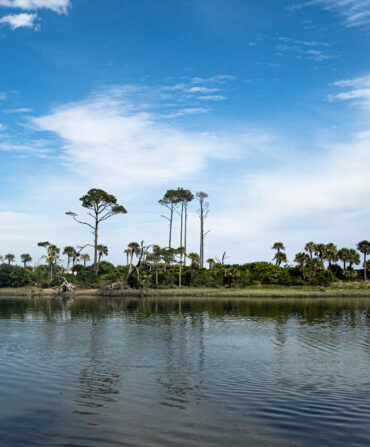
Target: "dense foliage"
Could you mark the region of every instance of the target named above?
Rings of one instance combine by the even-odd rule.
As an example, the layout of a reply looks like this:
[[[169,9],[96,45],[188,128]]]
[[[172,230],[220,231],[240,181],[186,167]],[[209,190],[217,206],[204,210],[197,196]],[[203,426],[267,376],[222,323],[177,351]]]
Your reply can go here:
[[[20,287],[28,285],[32,285],[45,288],[54,286],[58,284],[58,275],[63,274],[71,283],[88,288],[108,287],[125,288],[155,287],[162,288],[177,287],[179,282],[179,265],[160,266],[155,270],[149,263],[140,270],[140,275],[133,275],[128,278],[130,266],[116,266],[106,261],[101,261],[98,272],[91,266],[76,265],[71,273],[67,274],[60,266],[56,270],[56,276],[50,281],[48,266],[42,265],[35,268],[15,266],[6,264],[0,265],[0,287]],[[319,286],[329,286],[336,280],[346,280],[347,278],[342,268],[336,265],[326,270],[322,270],[310,281],[303,278],[301,270],[298,266],[293,267],[287,266],[283,267],[265,262],[257,262],[241,265],[224,265],[216,264],[209,269],[197,266],[182,266],[182,285],[188,287],[217,288],[238,288],[261,285],[288,286],[302,286],[306,285]],[[349,279],[354,280],[362,278],[362,271],[353,271],[354,275]]]

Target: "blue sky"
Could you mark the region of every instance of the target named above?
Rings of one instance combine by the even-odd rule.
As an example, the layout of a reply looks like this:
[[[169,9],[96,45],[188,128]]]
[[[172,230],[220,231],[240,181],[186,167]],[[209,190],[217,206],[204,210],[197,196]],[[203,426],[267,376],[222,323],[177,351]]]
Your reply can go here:
[[[226,249],[232,262],[272,259],[271,244],[278,239],[285,242],[290,262],[306,241],[334,242],[339,246],[353,246],[357,241],[369,238],[370,98],[370,64],[369,60],[370,0],[279,0],[140,0],[0,0],[0,254],[30,252],[36,259],[39,253],[36,242],[47,239],[61,246],[88,243],[90,235],[63,215],[66,210],[80,211],[78,199],[89,187],[101,187],[116,195],[130,212],[107,223],[100,240],[109,247],[112,262],[122,262],[122,252],[128,242],[136,239],[166,245],[167,229],[157,202],[167,188],[181,186],[209,192],[210,214],[206,256],[220,256]],[[197,206],[192,204],[189,226],[190,249],[198,252]]]

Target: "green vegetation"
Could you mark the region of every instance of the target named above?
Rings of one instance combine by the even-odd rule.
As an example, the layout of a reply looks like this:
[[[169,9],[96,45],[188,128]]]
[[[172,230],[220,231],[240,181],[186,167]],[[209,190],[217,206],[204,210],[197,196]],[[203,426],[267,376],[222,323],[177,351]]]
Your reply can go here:
[[[99,288],[106,291],[138,289],[142,290],[155,289],[162,294],[165,289],[189,288],[191,294],[198,294],[206,289],[239,290],[247,288],[262,291],[264,286],[304,288],[306,294],[311,287],[331,287],[334,283],[352,284],[356,281],[366,284],[369,267],[367,257],[370,253],[370,241],[361,241],[356,245],[359,252],[352,248],[338,248],[332,243],[320,243],[308,242],[302,252],[296,254],[294,260],[295,265],[289,265],[283,242],[275,242],[272,247],[275,252],[272,262],[258,262],[243,264],[226,264],[226,251],[221,258],[210,258],[205,261],[205,222],[209,213],[208,195],[202,191],[193,195],[189,190],[178,188],[166,192],[159,203],[169,211],[169,215],[163,216],[169,223],[169,246],[165,247],[135,242],[129,243],[123,252],[126,260],[126,265],[115,266],[102,258],[108,256],[109,250],[106,245],[99,243],[99,230],[101,223],[114,216],[126,213],[126,209],[117,203],[117,198],[99,189],[92,189],[80,199],[83,208],[87,209],[91,223],[79,220],[77,214],[72,212],[67,213],[77,222],[88,227],[93,232],[93,243],[75,247],[68,245],[63,250],[49,242],[39,242],[38,246],[46,250],[39,263],[32,267],[28,266],[33,258],[27,253],[21,255],[22,267],[11,264],[15,262],[15,257],[12,253],[0,258],[0,288],[32,286],[43,288],[55,287],[62,281],[85,288]],[[187,226],[188,206],[194,199],[198,200],[200,227],[199,254],[194,252],[187,253]],[[172,248],[175,211],[179,208],[180,221],[180,247]],[[88,245],[94,249],[93,265],[89,267],[90,255],[82,252]],[[361,262],[360,252],[363,256],[363,269],[355,269]],[[297,289],[292,289],[296,295]]]

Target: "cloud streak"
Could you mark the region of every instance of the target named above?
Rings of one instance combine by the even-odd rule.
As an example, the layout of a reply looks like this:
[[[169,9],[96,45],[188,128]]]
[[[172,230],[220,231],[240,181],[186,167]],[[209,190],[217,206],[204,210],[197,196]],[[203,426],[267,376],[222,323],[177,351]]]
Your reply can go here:
[[[353,27],[370,26],[370,0],[311,0],[305,2],[294,4],[287,8],[291,11],[298,10],[308,7],[318,6],[326,10],[336,12],[344,21],[347,27]]]
[[[14,8],[26,10],[50,9],[60,14],[66,14],[71,4],[69,0],[0,0],[0,6],[10,8]]]

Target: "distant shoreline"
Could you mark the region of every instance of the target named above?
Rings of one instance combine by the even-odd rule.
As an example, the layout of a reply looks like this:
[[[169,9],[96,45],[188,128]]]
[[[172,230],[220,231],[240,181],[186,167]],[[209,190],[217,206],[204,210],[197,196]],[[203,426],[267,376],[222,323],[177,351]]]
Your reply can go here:
[[[370,297],[370,285],[363,287],[350,287],[322,288],[318,287],[314,288],[300,287],[251,287],[240,289],[199,289],[195,288],[149,289],[143,292],[136,289],[109,290],[91,289],[81,289],[77,290],[75,296],[79,298],[129,297],[134,298],[144,297],[173,298],[248,298],[328,298],[351,297]],[[15,297],[53,298],[56,292],[52,289],[41,289],[29,287],[9,289],[8,288],[0,289],[0,299]]]

